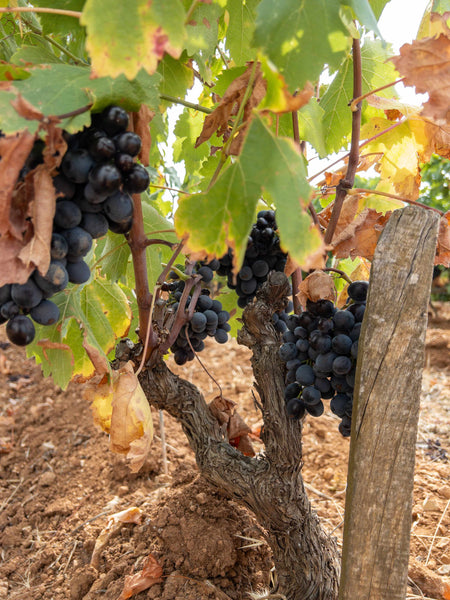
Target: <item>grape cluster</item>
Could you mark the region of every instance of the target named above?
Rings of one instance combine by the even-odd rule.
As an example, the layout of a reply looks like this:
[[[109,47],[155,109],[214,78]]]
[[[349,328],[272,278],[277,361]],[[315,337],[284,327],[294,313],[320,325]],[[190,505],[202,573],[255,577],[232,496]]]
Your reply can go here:
[[[243,308],[251,302],[262,285],[267,279],[268,273],[273,270],[283,272],[286,264],[287,255],[280,248],[280,242],[277,232],[277,227],[275,219],[275,212],[271,210],[264,210],[257,213],[257,222],[252,227],[247,246],[243,265],[238,273],[235,283],[232,271],[233,255],[231,248],[224,256],[219,259],[220,265],[217,271],[218,275],[227,276],[227,284],[229,288],[235,290],[238,296],[238,306]]]
[[[228,322],[230,317],[229,311],[223,310],[221,302],[210,297],[210,291],[204,288],[197,301],[192,318],[186,326],[182,328],[176,340],[170,349],[174,354],[175,363],[182,365],[194,358],[194,352],[201,352],[205,346],[204,341],[208,336],[213,337],[217,342],[222,344],[228,342],[228,333],[231,328]],[[167,284],[170,295],[169,301],[173,312],[177,311],[184,288],[184,281],[179,280]],[[187,296],[186,307],[191,303],[191,296]]]
[[[0,288],[0,322],[7,322],[6,329],[9,340],[17,345],[27,345],[35,338],[35,329],[33,321],[42,325],[49,325],[59,321],[60,309],[49,298],[66,287],[69,282],[76,284],[86,283],[90,276],[90,269],[84,258],[92,247],[93,240],[106,234],[109,229],[116,233],[126,233],[131,229],[133,213],[133,202],[130,194],[143,192],[149,185],[149,177],[145,168],[134,162],[141,147],[141,140],[137,134],[125,131],[128,125],[128,112],[117,106],[109,106],[101,113],[92,115],[92,125],[73,135],[65,134],[68,148],[61,162],[60,170],[52,180],[57,195],[50,251],[51,260],[47,274],[41,275],[36,269],[25,284],[9,284]],[[43,141],[37,140],[18,177],[22,179],[42,161]]]
[[[322,415],[324,411],[323,400],[330,400],[330,410],[341,419],[338,430],[347,438],[350,434],[356,363],[361,325],[365,310],[368,282],[364,281],[355,281],[348,286],[349,303],[345,309],[338,310],[330,300],[308,301],[305,311],[299,315],[291,314],[284,318],[279,316],[275,325],[278,330],[284,329],[283,336],[283,343],[279,351],[280,359],[286,363],[287,372],[285,393],[286,409],[289,416],[295,419],[301,419],[306,413],[317,417]],[[276,325],[281,321],[283,325]]]

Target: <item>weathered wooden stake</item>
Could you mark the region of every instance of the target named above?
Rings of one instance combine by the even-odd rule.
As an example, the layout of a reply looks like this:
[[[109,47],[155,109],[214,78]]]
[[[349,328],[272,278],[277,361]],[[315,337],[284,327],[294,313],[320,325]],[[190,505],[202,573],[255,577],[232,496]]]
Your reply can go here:
[[[357,368],[346,502],[341,582],[339,600],[404,600],[406,595],[409,551],[415,452],[428,306],[432,276],[432,269],[439,219],[437,213],[410,206],[393,213],[378,243],[371,271],[369,295],[359,345],[360,349]]]

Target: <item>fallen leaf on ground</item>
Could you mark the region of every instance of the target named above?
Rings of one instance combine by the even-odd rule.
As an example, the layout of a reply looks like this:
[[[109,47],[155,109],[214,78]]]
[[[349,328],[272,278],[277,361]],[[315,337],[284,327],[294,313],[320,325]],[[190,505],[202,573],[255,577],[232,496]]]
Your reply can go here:
[[[163,570],[161,566],[153,555],[149,554],[144,563],[142,571],[133,575],[125,576],[125,581],[123,590],[117,600],[127,600],[131,597],[147,589],[153,585],[162,581]]]
[[[131,507],[109,516],[106,526],[102,530],[96,540],[90,563],[90,565],[97,569],[100,563],[101,554],[109,540],[114,534],[118,532],[124,523],[140,524],[142,512],[138,507]]]

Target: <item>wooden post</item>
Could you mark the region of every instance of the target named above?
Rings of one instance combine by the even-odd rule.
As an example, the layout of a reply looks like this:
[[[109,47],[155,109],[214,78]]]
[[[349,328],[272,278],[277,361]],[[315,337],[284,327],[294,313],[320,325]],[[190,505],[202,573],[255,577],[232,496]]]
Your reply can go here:
[[[372,265],[368,301],[360,338],[354,401],[344,531],[342,570],[339,600],[404,600],[406,595],[409,552],[415,451],[428,305],[439,218],[436,213],[416,207],[410,206],[393,213],[379,240]]]

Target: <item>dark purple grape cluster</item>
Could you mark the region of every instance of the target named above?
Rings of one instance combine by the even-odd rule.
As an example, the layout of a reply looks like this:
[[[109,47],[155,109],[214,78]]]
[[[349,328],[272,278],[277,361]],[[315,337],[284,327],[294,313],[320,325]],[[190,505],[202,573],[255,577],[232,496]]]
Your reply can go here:
[[[90,276],[90,269],[84,258],[92,247],[93,240],[106,234],[109,229],[116,233],[127,233],[132,226],[133,206],[131,194],[143,192],[149,185],[149,177],[145,168],[134,162],[141,147],[141,140],[137,134],[126,131],[128,124],[128,112],[117,106],[110,106],[100,113],[92,115],[92,125],[73,135],[66,134],[68,148],[62,160],[59,173],[52,179],[57,195],[50,252],[51,260],[47,274],[41,275],[36,269],[25,284],[9,284],[0,288],[0,322],[7,322],[6,331],[11,342],[18,345],[27,345],[35,338],[35,329],[33,321],[42,325],[49,325],[59,321],[60,309],[49,298],[66,287],[69,282],[76,284],[86,283]],[[43,161],[43,142],[37,139],[20,173],[19,180]]]
[[[287,414],[292,418],[300,420],[306,413],[317,417],[322,415],[324,411],[323,400],[330,400],[330,410],[341,419],[339,430],[344,437],[350,436],[354,384],[359,337],[366,304],[368,281],[355,281],[348,286],[349,300],[345,309],[338,310],[330,300],[308,301],[305,311],[299,315],[292,314],[283,319],[279,317],[274,325],[278,330],[285,329],[282,336],[283,342],[278,354],[287,367],[285,396]],[[276,326],[281,321],[283,325]]]
[[[228,342],[228,333],[231,328],[228,322],[230,317],[229,311],[223,310],[221,302],[211,298],[209,289],[204,288],[197,301],[192,318],[187,325],[182,328],[175,342],[170,348],[174,355],[175,362],[181,366],[195,357],[194,352],[200,352],[205,348],[204,341],[208,336],[213,337],[220,344]],[[167,284],[167,288],[170,294],[169,301],[172,311],[176,313],[186,283],[180,279]],[[186,307],[191,303],[191,296],[187,296]]]
[[[273,270],[283,272],[286,264],[287,256],[280,248],[280,244],[275,217],[275,212],[271,210],[264,210],[257,213],[257,222],[253,226],[249,238],[243,264],[235,281],[232,270],[233,260],[233,253],[231,249],[224,256],[219,259],[220,265],[216,272],[222,276],[227,276],[227,284],[229,288],[235,290],[238,296],[238,306],[243,308],[251,302],[262,285],[267,279],[269,272]]]

